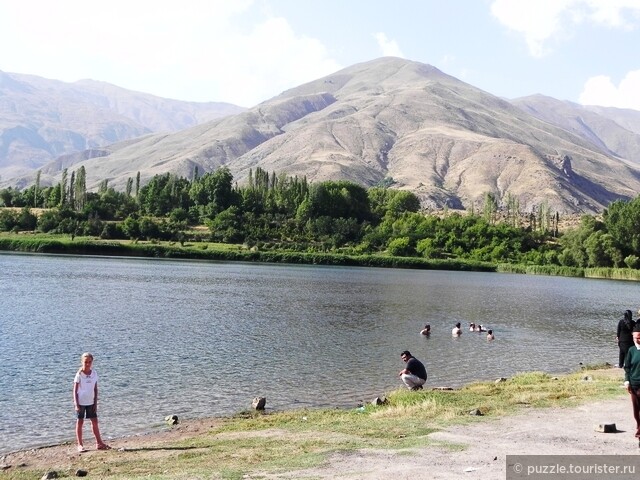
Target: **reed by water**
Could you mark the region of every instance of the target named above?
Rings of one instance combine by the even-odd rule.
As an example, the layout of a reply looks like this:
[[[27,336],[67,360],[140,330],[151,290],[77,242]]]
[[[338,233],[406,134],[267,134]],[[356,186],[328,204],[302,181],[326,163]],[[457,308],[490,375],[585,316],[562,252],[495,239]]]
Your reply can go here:
[[[572,277],[640,281],[640,270],[627,268],[612,268],[604,267],[588,268],[552,265],[529,265],[504,263],[496,264],[478,261],[454,259],[429,259],[417,257],[402,257],[378,254],[349,255],[333,252],[301,252],[249,249],[242,246],[214,243],[186,243],[182,245],[172,242],[144,242],[99,240],[89,237],[80,237],[73,239],[67,236],[41,234],[31,235],[0,234],[0,250],[12,251],[46,253],[151,257],[160,258],[193,259],[227,261],[247,261],[276,263],[357,266],[461,271],[477,271]]]

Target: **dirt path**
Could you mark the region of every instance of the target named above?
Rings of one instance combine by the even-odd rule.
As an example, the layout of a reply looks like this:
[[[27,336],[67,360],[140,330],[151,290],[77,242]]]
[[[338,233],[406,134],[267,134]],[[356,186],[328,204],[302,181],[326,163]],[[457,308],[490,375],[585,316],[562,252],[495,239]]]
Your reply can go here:
[[[624,396],[615,399],[597,402],[571,408],[535,409],[516,415],[495,420],[485,419],[473,425],[455,426],[430,435],[431,439],[441,445],[417,449],[412,456],[404,452],[367,450],[354,453],[333,455],[324,466],[317,468],[275,475],[262,473],[244,477],[246,478],[383,480],[449,479],[492,480],[506,478],[506,454],[567,455],[640,454],[637,441],[634,437],[635,429],[629,398]],[[21,463],[30,468],[71,470],[93,456],[120,455],[146,450],[155,455],[166,455],[171,453],[159,446],[164,443],[209,430],[216,420],[201,420],[188,422],[168,432],[114,440],[111,444],[116,452],[90,452],[80,455],[76,453],[73,445],[64,445],[13,453],[0,458],[0,464],[12,466],[0,474],[0,479],[11,478],[11,474]],[[615,423],[620,432],[603,434],[595,431],[596,424]],[[458,449],[446,448],[453,445],[463,447]]]
[[[416,450],[414,455],[385,451],[365,451],[354,454],[333,456],[327,465],[320,468],[294,472],[285,475],[267,476],[258,478],[319,479],[383,480],[452,479],[487,480],[505,479],[506,475],[506,455],[573,455],[640,454],[629,397],[625,396],[619,398],[565,409],[536,409],[520,414],[495,420],[485,420],[473,425],[451,427],[446,430],[429,435],[433,440],[463,446],[463,450],[456,451],[442,447],[430,447]],[[615,423],[620,433],[597,433],[594,426],[604,423]]]

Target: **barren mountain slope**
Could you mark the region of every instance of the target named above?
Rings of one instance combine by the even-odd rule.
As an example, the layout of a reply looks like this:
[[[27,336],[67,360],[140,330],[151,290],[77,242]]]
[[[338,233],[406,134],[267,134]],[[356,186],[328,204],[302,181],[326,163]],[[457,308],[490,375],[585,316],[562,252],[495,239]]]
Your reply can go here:
[[[240,183],[257,167],[291,175],[305,176],[310,180],[347,179],[369,186],[385,181],[417,193],[425,206],[449,206],[469,208],[481,204],[486,193],[491,192],[504,203],[510,195],[517,198],[522,210],[533,210],[546,202],[551,209],[563,212],[597,212],[617,198],[632,198],[640,189],[640,171],[637,166],[616,156],[588,136],[532,115],[508,102],[447,75],[432,66],[397,58],[387,57],[350,67],[328,76],[292,89],[245,112],[172,134],[148,136],[137,141],[108,147],[109,155],[82,161],[87,170],[88,185],[93,186],[106,177],[117,188],[140,171],[143,181],[155,174],[170,171],[190,178],[196,166],[201,173],[226,164]],[[60,171],[50,167],[43,181],[57,181]]]
[[[241,180],[251,166],[306,176],[313,181],[335,178],[346,178],[370,185],[385,178],[393,179],[398,187],[411,189],[420,195],[425,205],[465,207],[481,203],[486,192],[491,192],[504,200],[509,193],[518,198],[523,209],[531,209],[545,201],[558,211],[596,211],[618,196],[633,196],[639,180],[635,169],[602,153],[585,139],[536,119],[498,98],[446,75],[432,67],[396,59],[384,59],[358,66],[281,94],[287,96],[309,93],[322,88],[328,89],[338,99],[334,104],[288,125],[285,134],[271,139],[239,158],[232,166]],[[562,171],[562,161],[566,154],[571,156],[571,175]]]
[[[5,177],[32,171],[61,156],[109,145],[122,140],[134,138],[153,132],[176,131],[222,116],[242,112],[242,108],[222,103],[199,103],[175,101],[127,90],[105,83],[88,80],[70,83],[46,79],[35,76],[0,72],[0,172]]]
[[[94,186],[106,177],[114,187],[123,187],[128,177],[135,177],[140,170],[143,183],[154,175],[171,172],[183,177],[192,178],[196,166],[200,173],[214,170],[223,165],[233,166],[233,161],[270,138],[281,135],[285,125],[316,110],[322,109],[336,100],[326,93],[262,104],[246,112],[217,120],[172,134],[158,134],[112,145],[105,149],[110,155],[90,159],[76,163],[74,169],[84,165],[87,170],[88,184]],[[54,182],[59,174],[55,167],[48,166],[43,169],[42,182]]]
[[[540,95],[535,95],[512,100],[512,103],[535,117],[576,134],[591,142],[605,153],[629,160],[640,165],[640,112],[602,107],[585,106]]]

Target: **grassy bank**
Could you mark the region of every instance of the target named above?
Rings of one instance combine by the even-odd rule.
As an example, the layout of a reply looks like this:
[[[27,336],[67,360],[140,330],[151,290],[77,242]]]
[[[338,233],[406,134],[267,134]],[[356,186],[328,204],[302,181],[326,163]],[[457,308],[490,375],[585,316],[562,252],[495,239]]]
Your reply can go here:
[[[225,479],[260,478],[260,472],[280,472],[318,466],[331,454],[337,452],[352,452],[362,449],[389,449],[402,451],[434,444],[428,434],[454,424],[464,424],[516,413],[526,408],[572,406],[588,401],[623,395],[621,370],[616,369],[588,370],[557,377],[538,372],[521,374],[502,382],[485,382],[470,384],[458,390],[428,390],[413,392],[402,389],[389,393],[387,405],[370,405],[350,410],[325,409],[319,410],[297,410],[267,414],[244,412],[231,418],[212,421],[210,427],[198,433],[129,448],[123,451],[97,452],[91,456],[71,456],[67,454],[56,465],[50,460],[46,470],[55,470],[60,474],[72,477],[77,468],[88,470],[92,478],[127,479],[162,479],[217,478]],[[44,472],[28,465],[0,473],[14,479],[40,478]],[[460,446],[439,444],[441,448],[460,450]],[[468,412],[479,409],[483,416],[472,416]]]
[[[1,234],[0,239],[0,250],[9,251],[66,254],[126,256],[227,261],[245,261],[279,263],[381,267],[445,270],[474,271],[495,271],[495,265],[484,262],[449,259],[428,259],[413,257],[397,257],[382,255],[348,255],[337,253],[303,252],[295,252],[268,250],[263,251],[245,248],[243,246],[204,242],[179,244],[172,242],[141,242],[100,240],[88,237],[76,237],[73,241],[69,236],[38,234]]]
[[[549,265],[496,264],[478,261],[455,259],[429,259],[417,257],[399,257],[381,254],[348,255],[334,252],[299,252],[249,249],[241,245],[208,242],[186,243],[182,245],[177,242],[102,240],[91,237],[76,237],[73,241],[69,235],[0,233],[0,251],[88,255],[123,256],[206,260],[219,261],[237,261],[345,266],[360,266],[369,267],[494,272],[606,279],[640,281],[640,270],[625,268],[584,268]]]

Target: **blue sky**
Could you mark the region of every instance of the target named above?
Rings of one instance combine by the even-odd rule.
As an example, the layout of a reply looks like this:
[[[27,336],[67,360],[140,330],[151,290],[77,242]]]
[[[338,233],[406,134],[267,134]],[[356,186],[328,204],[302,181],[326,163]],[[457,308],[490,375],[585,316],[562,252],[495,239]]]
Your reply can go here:
[[[495,95],[512,98],[539,93],[563,100],[640,110],[640,0],[180,0],[111,0],[105,3],[92,0],[3,0],[0,4],[0,71],[26,73],[69,82],[89,78],[164,97],[195,101],[223,101],[249,107],[276,95],[284,90],[360,62],[391,55],[428,64]]]

